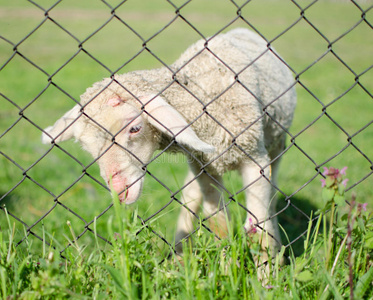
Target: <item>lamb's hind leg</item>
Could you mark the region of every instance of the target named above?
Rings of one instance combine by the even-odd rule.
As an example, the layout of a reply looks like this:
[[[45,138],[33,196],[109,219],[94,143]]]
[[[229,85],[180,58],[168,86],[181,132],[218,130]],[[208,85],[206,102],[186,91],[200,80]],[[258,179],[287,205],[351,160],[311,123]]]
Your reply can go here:
[[[271,170],[268,157],[266,155],[254,162],[247,162],[242,165],[241,170],[246,196],[246,206],[249,212],[245,224],[245,228],[249,234],[253,234],[258,235],[260,244],[263,251],[259,257],[254,258],[257,266],[259,266],[268,260],[267,250],[269,250],[270,255],[274,256],[277,252],[281,245],[279,230],[276,216],[274,217],[276,201],[272,195],[272,187],[270,182],[271,176]],[[258,271],[259,278],[263,278],[264,276],[269,274],[269,266],[268,263],[266,268],[261,267]]]

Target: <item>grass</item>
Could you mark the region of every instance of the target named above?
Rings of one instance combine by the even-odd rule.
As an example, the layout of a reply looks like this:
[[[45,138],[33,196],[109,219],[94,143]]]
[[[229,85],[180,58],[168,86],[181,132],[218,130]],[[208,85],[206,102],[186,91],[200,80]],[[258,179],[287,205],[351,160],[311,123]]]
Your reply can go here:
[[[230,238],[217,244],[206,231],[201,230],[193,248],[184,255],[185,266],[169,260],[159,263],[171,249],[146,228],[136,235],[142,224],[133,216],[137,213],[145,220],[170,201],[170,195],[180,189],[186,172],[186,160],[181,156],[163,155],[148,169],[165,187],[148,175],[142,198],[133,206],[109,211],[96,219],[112,202],[109,192],[91,178],[100,179],[98,167],[94,164],[87,169],[88,175],[75,182],[82,174],[82,166],[60,149],[54,148],[43,158],[49,147],[40,144],[41,131],[27,120],[43,128],[50,125],[77,100],[88,86],[115,71],[121,72],[162,66],[159,61],[145,52],[127,64],[129,60],[141,50],[144,42],[164,63],[172,63],[185,48],[201,37],[188,25],[179,19],[157,36],[150,38],[174,17],[175,8],[166,1],[128,1],[115,12],[141,35],[141,39],[115,18],[99,32],[86,39],[110,18],[110,9],[101,2],[64,0],[49,12],[49,16],[74,36],[74,38],[47,19],[37,31],[22,41],[37,26],[45,19],[44,12],[28,2],[0,0],[0,35],[7,40],[0,38],[0,134],[11,128],[0,141],[0,186],[1,203],[16,219],[2,211],[0,220],[1,271],[1,297],[13,296],[28,299],[43,297],[103,298],[106,293],[113,297],[154,298],[194,297],[198,298],[255,297],[259,299],[276,297],[311,298],[328,297],[323,291],[328,284],[333,298],[348,297],[349,286],[346,282],[349,270],[344,263],[349,253],[341,244],[347,221],[339,220],[334,230],[339,233],[330,248],[323,249],[324,240],[331,236],[322,231],[328,226],[312,224],[309,234],[287,248],[285,255],[291,259],[270,281],[272,288],[266,289],[257,281],[250,257],[255,248],[248,248],[247,237],[240,235],[240,220],[244,213],[233,203],[230,208],[236,216]],[[315,169],[323,166],[348,167],[347,200],[355,193],[359,201],[368,203],[368,210],[373,204],[371,188],[373,126],[371,122],[373,80],[371,63],[373,29],[363,21],[342,39],[337,38],[361,20],[361,11],[350,2],[320,1],[305,11],[305,16],[325,37],[321,36],[303,19],[280,37],[275,38],[300,17],[300,10],[291,1],[251,1],[242,10],[242,16],[268,39],[299,76],[298,103],[291,132],[295,143],[283,156],[279,185],[283,194],[292,196],[290,207],[278,217],[284,229],[283,242],[291,241],[308,229],[311,214],[324,206],[321,196],[320,177]],[[203,2],[192,1],[180,11],[205,37],[214,34],[237,17],[237,9],[231,2],[207,0]],[[355,234],[355,243],[353,282],[357,285],[371,274],[367,271],[372,262],[365,258],[372,255],[369,240],[370,224],[367,220]],[[173,203],[147,223],[150,228],[172,243],[179,205]],[[88,166],[92,159],[71,141],[60,146]],[[225,174],[225,184],[232,193],[241,189],[240,177],[234,173]],[[331,263],[336,257],[341,248],[335,272],[321,259],[324,253],[333,252]],[[5,67],[1,67],[12,56],[14,46],[24,57],[38,65],[39,69],[17,54]],[[240,268],[233,262],[225,271],[221,264],[223,259],[240,262]],[[311,67],[307,68],[326,51],[331,44],[333,50]],[[373,24],[372,9],[364,15],[368,23]],[[239,19],[229,28],[249,25]],[[50,1],[35,1],[44,8],[50,7]],[[67,247],[74,237],[86,232],[77,242]],[[42,242],[26,230],[31,226],[32,232],[47,241]],[[371,1],[357,1],[366,10]],[[300,5],[305,8],[311,1],[301,0]],[[339,216],[348,212],[348,208],[341,208]],[[238,194],[237,201],[244,203],[243,195]],[[113,240],[117,231],[123,239]],[[99,237],[111,240],[112,247]],[[364,293],[371,295],[371,285]],[[279,207],[285,205],[280,196]],[[92,57],[102,62],[105,67],[96,62]],[[359,85],[355,85],[355,77],[359,78]],[[27,235],[27,240],[15,247]],[[227,258],[221,258],[223,248]],[[179,5],[184,1],[176,0],[174,4]],[[67,260],[60,258],[61,250]],[[109,1],[115,7],[118,1]],[[346,68],[338,58],[351,68]],[[59,205],[53,200],[58,196]],[[50,214],[38,222],[50,210]]]
[[[0,231],[0,276],[2,280],[1,293],[4,299],[12,297],[19,299],[53,299],[57,298],[94,299],[112,298],[117,299],[220,299],[234,298],[255,299],[286,299],[290,297],[296,299],[345,299],[352,292],[356,299],[367,299],[373,296],[373,288],[371,283],[373,279],[372,262],[369,258],[373,248],[373,226],[372,217],[356,206],[351,207],[347,221],[340,221],[331,227],[332,235],[319,232],[321,223],[326,221],[326,216],[320,218],[313,230],[310,222],[308,234],[304,241],[304,253],[300,256],[289,255],[290,263],[280,268],[277,259],[274,263],[273,272],[264,287],[256,278],[256,269],[251,259],[258,251],[250,236],[239,232],[220,242],[216,242],[212,236],[202,232],[195,239],[195,245],[191,247],[186,246],[182,259],[159,261],[158,250],[151,241],[151,235],[139,237],[136,233],[145,227],[132,212],[120,205],[116,196],[114,202],[114,213],[106,223],[112,245],[103,252],[97,244],[93,251],[89,251],[78,241],[65,251],[66,259],[61,261],[58,252],[47,246],[42,256],[36,257],[25,252],[18,252],[11,240],[3,240],[3,235]],[[72,241],[75,237],[74,228],[69,225],[71,231],[69,237]],[[331,254],[326,262],[323,254]],[[345,247],[346,241],[350,241],[349,247]],[[7,230],[14,231],[10,225]],[[327,246],[330,237],[331,243]]]

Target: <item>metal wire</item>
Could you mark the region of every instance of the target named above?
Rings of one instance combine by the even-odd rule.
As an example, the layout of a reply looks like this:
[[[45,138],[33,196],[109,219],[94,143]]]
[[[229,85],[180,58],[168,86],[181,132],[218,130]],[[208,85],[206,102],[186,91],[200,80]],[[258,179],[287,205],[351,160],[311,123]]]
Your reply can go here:
[[[304,211],[292,200],[299,192],[321,175],[320,169],[351,146],[363,157],[370,166],[370,171],[361,178],[347,187],[347,192],[369,179],[373,172],[372,158],[353,141],[356,136],[372,125],[373,120],[367,120],[367,124],[351,134],[328,113],[328,109],[354,88],[358,86],[372,99],[372,92],[364,86],[361,79],[373,66],[369,65],[364,71],[357,73],[334,49],[335,44],[346,37],[358,26],[363,23],[373,29],[367,15],[373,6],[364,10],[358,1],[350,1],[362,16],[358,21],[332,41],[307,17],[309,9],[318,4],[318,0],[314,1],[304,8],[299,1],[290,0],[299,11],[299,17],[272,39],[268,39],[245,15],[244,9],[249,7],[253,1],[247,1],[240,4],[233,0],[228,1],[236,8],[236,13],[227,24],[221,24],[221,28],[208,38],[193,24],[184,10],[193,0],[187,1],[181,5],[165,0],[173,7],[174,15],[165,25],[148,38],[144,38],[128,21],[119,15],[118,10],[126,4],[126,0],[119,3],[114,7],[104,0],[99,1],[107,8],[108,18],[82,40],[52,17],[54,11],[63,0],[56,1],[47,10],[35,1],[27,0],[44,14],[39,23],[17,43],[0,34],[0,40],[13,48],[5,54],[6,60],[0,67],[0,73],[16,59],[20,58],[48,77],[41,92],[24,106],[9,97],[5,91],[0,91],[0,98],[19,112],[15,122],[0,131],[0,140],[11,132],[16,131],[21,122],[26,122],[42,133],[42,127],[33,121],[27,110],[37,102],[47,89],[54,87],[61,92],[75,104],[80,102],[71,93],[55,81],[56,75],[74,60],[79,54],[84,54],[109,72],[112,81],[95,96],[97,97],[114,81],[130,94],[131,92],[114,79],[114,75],[144,53],[148,54],[162,65],[169,69],[172,80],[165,90],[174,84],[178,85],[202,104],[201,112],[191,124],[198,120],[202,115],[208,114],[208,106],[221,96],[219,95],[207,103],[196,97],[190,89],[177,79],[177,73],[191,61],[195,56],[178,70],[171,70],[150,45],[151,41],[161,35],[177,21],[182,21],[200,37],[205,40],[205,47],[202,51],[208,51],[213,55],[235,75],[235,81],[220,94],[222,95],[234,85],[239,84],[260,101],[239,79],[239,74],[252,65],[255,60],[239,73],[235,73],[229,66],[209,49],[209,42],[237,21],[241,21],[267,41],[267,49],[257,59],[268,52],[275,54],[294,74],[294,83],[307,92],[309,96],[322,106],[322,112],[297,133],[292,133],[282,127],[291,142],[274,161],[293,149],[297,149],[314,167],[316,173],[290,194],[285,193],[279,186],[273,186],[283,198],[284,206],[266,220],[279,216],[291,209],[306,222],[315,222],[317,218],[310,219],[309,212]],[[97,214],[84,218],[81,212],[71,208],[59,199],[67,194],[82,178],[89,178],[98,186],[109,191],[108,187],[98,178],[91,174],[89,170],[110,148],[106,149],[99,157],[87,164],[58,144],[53,141],[48,149],[28,167],[24,167],[12,157],[11,153],[0,151],[0,158],[9,164],[14,166],[21,178],[14,184],[1,191],[0,202],[5,204],[7,199],[18,190],[23,188],[24,181],[29,180],[52,197],[52,206],[32,223],[24,222],[22,218],[12,211],[12,206],[0,205],[1,217],[5,216],[5,212],[18,224],[24,227],[26,234],[17,241],[17,246],[29,239],[36,238],[51,247],[56,247],[64,258],[64,252],[82,237],[91,234],[108,244],[111,244],[106,233],[96,231],[93,227],[96,222],[109,213],[113,205],[109,205]],[[76,42],[78,49],[51,74],[24,53],[20,47],[39,31],[46,22],[51,22]],[[87,50],[87,42],[91,40],[106,27],[112,20],[116,20],[138,38],[141,42],[141,49],[121,65],[113,69],[107,66],[91,52]],[[273,43],[284,38],[288,32],[303,21],[327,43],[326,50],[301,71],[295,71],[296,67],[286,63],[272,48]],[[329,54],[356,78],[347,89],[326,105],[305,83],[302,76]],[[190,209],[181,199],[180,193],[190,182],[174,191],[160,178],[148,170],[148,166],[156,161],[170,145],[159,153],[147,164],[143,163],[144,174],[156,181],[158,185],[168,191],[169,197],[163,206],[149,216],[137,216],[143,226],[137,233],[147,230],[167,247],[175,251],[173,239],[160,232],[158,228],[150,224],[168,208],[175,204],[188,210],[196,220],[196,228],[185,237],[191,237],[202,228],[220,238],[209,226],[207,221],[217,213],[201,218],[198,213]],[[346,136],[347,144],[320,164],[296,141],[319,120],[326,117]],[[48,160],[52,151],[59,149],[81,167],[81,173],[67,188],[59,192],[47,187],[32,176],[32,170],[43,160]],[[38,225],[48,223],[48,215],[55,213],[59,208],[69,212],[73,218],[83,222],[83,229],[76,235],[76,239],[63,245],[53,245],[34,230]],[[241,193],[252,185],[255,181],[233,193],[228,187],[216,180],[205,170],[211,162],[200,162],[200,172],[196,177],[206,173],[228,196],[228,202],[218,210],[223,210],[236,203],[240,210],[252,215],[255,220],[255,215],[244,206],[238,199]],[[136,154],[118,144],[115,140],[118,133],[114,135],[107,129],[85,113],[85,108],[90,102],[81,108],[79,117],[86,117],[113,137],[111,146],[119,146],[136,160],[141,161]],[[254,124],[249,125],[238,135],[231,134],[214,116],[208,115],[232,136],[232,144],[223,152],[218,154],[215,159],[219,159],[233,147],[240,148],[235,139]],[[268,112],[265,106],[261,115],[255,122],[261,122],[264,117],[268,117],[281,126]],[[287,243],[285,247],[289,247],[305,235],[305,231]],[[264,221],[254,224],[262,229]],[[267,168],[258,164],[262,171]],[[148,114],[144,108],[141,114]],[[277,101],[280,95],[270,103]],[[50,201],[43,209],[51,205]],[[245,153],[248,158],[254,159]],[[175,138],[172,143],[176,143]]]

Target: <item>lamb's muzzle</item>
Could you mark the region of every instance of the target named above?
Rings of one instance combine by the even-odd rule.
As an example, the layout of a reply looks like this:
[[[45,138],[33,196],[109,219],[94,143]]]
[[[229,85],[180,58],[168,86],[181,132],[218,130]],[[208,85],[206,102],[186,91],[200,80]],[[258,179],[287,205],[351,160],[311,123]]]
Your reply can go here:
[[[132,181],[127,179],[124,171],[115,171],[110,174],[106,175],[108,179],[107,184],[110,189],[117,194],[119,199],[121,203],[130,204],[134,203],[139,197],[141,193],[142,189],[142,178],[137,180],[132,183]]]

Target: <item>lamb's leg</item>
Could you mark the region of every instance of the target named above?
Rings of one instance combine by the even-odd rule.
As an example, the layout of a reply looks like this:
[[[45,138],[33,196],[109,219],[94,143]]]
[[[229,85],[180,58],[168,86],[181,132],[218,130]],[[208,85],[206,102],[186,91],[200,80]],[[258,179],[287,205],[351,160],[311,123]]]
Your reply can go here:
[[[224,199],[221,187],[223,186],[222,181],[222,177],[218,175],[202,172],[200,172],[200,165],[194,162],[190,162],[190,167],[192,171],[196,174],[200,189],[203,196],[203,209],[204,217],[207,218],[207,226],[220,238],[226,237],[228,233],[227,221],[227,217],[229,218],[228,210],[225,206]]]
[[[273,148],[271,152],[270,151],[269,156],[272,162],[271,165],[271,180],[273,187],[277,187],[278,188],[277,182],[279,167],[281,159],[281,155],[282,155],[285,148],[285,141],[286,137],[285,134],[279,138],[278,139],[277,146]],[[275,197],[276,189],[273,188],[273,197]],[[276,201],[277,197],[273,199]]]
[[[259,266],[268,260],[267,250],[269,250],[270,255],[274,256],[277,252],[281,245],[279,230],[276,216],[272,217],[275,212],[275,199],[272,195],[272,189],[270,181],[271,177],[271,168],[268,166],[269,160],[267,156],[262,157],[255,162],[247,162],[242,165],[241,170],[244,187],[246,187],[246,206],[249,212],[245,224],[245,228],[249,234],[258,235],[261,246],[263,251],[259,257],[254,258],[257,266]],[[259,278],[263,278],[264,276],[269,274],[269,266],[267,263],[267,267],[261,267],[258,271]],[[259,224],[260,228],[255,226],[255,224]]]
[[[226,220],[227,216],[227,210],[224,206],[224,201],[220,185],[221,187],[222,178],[216,175],[212,177],[208,174],[204,173],[200,174],[198,167],[191,163],[191,170],[188,174],[185,183],[186,186],[183,191],[183,200],[190,210],[198,214],[201,202],[203,199],[203,211],[205,218],[208,218],[207,225],[220,239],[226,236],[228,232]],[[187,236],[194,228],[193,223],[196,219],[188,209],[182,207],[178,222],[176,237],[176,251],[181,252],[182,245],[178,242]]]
[[[202,190],[203,198],[203,209],[204,217],[208,219],[208,227],[220,238],[225,238],[228,234],[227,217],[229,220],[229,214],[228,207],[225,206],[224,196],[221,189],[222,184],[222,180],[221,176],[215,175],[211,177],[207,174],[203,173],[199,178],[199,183]]]
[[[186,185],[183,191],[182,200],[185,205],[193,212],[198,215],[203,196],[198,182],[195,178],[195,175],[190,169],[186,178],[184,185]],[[186,208],[182,207],[178,220],[177,228],[175,237],[176,243],[176,250],[180,255],[182,252],[182,245],[180,241],[185,238],[188,234],[194,230],[194,226],[193,223],[196,219],[194,215]]]

